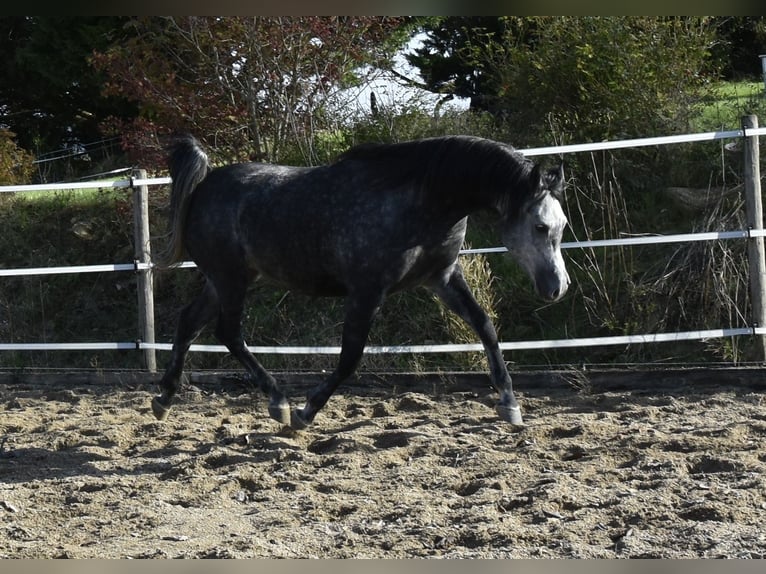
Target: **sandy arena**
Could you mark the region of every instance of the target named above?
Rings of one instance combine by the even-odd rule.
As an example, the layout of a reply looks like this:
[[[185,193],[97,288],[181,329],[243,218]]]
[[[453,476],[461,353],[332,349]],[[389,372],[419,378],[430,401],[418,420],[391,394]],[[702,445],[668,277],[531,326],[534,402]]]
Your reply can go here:
[[[66,381],[7,379],[0,386],[0,558],[169,558],[322,557],[569,558],[700,557],[759,558],[766,556],[766,403],[760,372],[746,374],[744,383],[711,371],[692,377],[670,373],[656,380],[638,379],[627,388],[599,384],[585,376],[516,376],[515,384],[528,426],[519,429],[498,421],[492,408],[495,398],[482,377],[380,378],[364,374],[353,384],[341,388],[307,431],[291,432],[266,416],[266,399],[237,382],[213,383],[192,378],[166,422],[155,421],[149,408],[154,385]],[[285,385],[294,404],[298,404],[311,382]]]

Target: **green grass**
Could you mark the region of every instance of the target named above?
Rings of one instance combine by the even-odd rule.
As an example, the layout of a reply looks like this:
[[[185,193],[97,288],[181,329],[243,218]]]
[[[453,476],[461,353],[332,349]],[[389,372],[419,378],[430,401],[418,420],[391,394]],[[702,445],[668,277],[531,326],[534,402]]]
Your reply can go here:
[[[735,129],[740,125],[742,116],[752,114],[758,115],[762,122],[766,122],[766,99],[763,82],[743,81],[741,82],[720,82],[712,86],[710,90],[710,101],[702,108],[698,117],[694,124],[694,129],[702,130]]]
[[[70,205],[86,205],[105,197],[118,196],[128,196],[131,192],[130,188],[124,187],[116,188],[111,186],[112,180],[101,180],[105,187],[93,188],[79,188],[59,190],[54,191],[48,190],[19,192],[10,194],[0,194],[2,196],[6,196],[6,201],[12,197],[16,202],[35,203],[64,202]]]

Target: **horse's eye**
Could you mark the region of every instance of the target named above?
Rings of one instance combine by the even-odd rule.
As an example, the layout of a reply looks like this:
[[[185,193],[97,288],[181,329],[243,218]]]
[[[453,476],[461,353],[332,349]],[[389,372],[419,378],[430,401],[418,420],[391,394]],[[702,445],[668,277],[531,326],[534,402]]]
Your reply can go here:
[[[549,230],[548,226],[544,224],[535,224],[535,229],[538,233],[547,235]]]

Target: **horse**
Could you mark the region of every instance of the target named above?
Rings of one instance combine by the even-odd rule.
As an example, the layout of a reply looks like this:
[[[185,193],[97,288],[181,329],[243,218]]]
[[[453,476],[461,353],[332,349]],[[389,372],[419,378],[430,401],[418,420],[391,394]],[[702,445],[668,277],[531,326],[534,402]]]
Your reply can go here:
[[[354,374],[362,357],[373,319],[389,293],[421,286],[430,289],[446,307],[466,321],[482,342],[488,359],[490,381],[500,395],[495,409],[500,419],[516,426],[524,423],[493,323],[471,293],[458,260],[470,214],[483,210],[497,213],[503,245],[531,279],[539,296],[550,301],[560,300],[571,283],[559,248],[567,220],[561,205],[564,189],[563,165],[545,170],[508,144],[470,136],[446,136],[389,144],[363,144],[349,149],[331,164],[314,167],[297,167],[251,162],[213,168],[199,141],[190,135],[181,135],[170,145],[168,161],[171,178],[167,265],[176,265],[187,253],[206,280],[201,293],[179,313],[170,359],[159,384],[161,393],[152,399],[152,412],[159,421],[167,417],[178,389],[188,348],[207,324],[216,321],[215,336],[245,368],[248,377],[269,397],[268,412],[273,419],[296,430],[308,427],[342,382]],[[308,392],[305,407],[292,409],[278,383],[247,348],[240,328],[248,286],[258,278],[270,279],[286,287],[318,296],[345,297],[341,352],[335,370]]]

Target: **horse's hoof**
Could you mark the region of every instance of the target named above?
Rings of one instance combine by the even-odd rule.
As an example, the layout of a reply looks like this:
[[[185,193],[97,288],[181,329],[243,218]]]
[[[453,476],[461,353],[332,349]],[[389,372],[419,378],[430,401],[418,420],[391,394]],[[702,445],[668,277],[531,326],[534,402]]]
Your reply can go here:
[[[151,404],[152,411],[157,420],[163,421],[166,419],[170,411],[171,407],[170,405],[166,406],[160,402],[160,397],[153,397]]]
[[[520,407],[516,406],[509,406],[498,403],[495,407],[496,412],[502,420],[517,426],[525,426],[523,420]]]
[[[275,420],[285,425],[292,425],[291,420],[290,405],[285,401],[274,404],[269,404],[268,411],[270,417]]]
[[[295,430],[303,430],[309,426],[310,422],[303,417],[302,409],[296,409],[291,412],[290,427]]]

